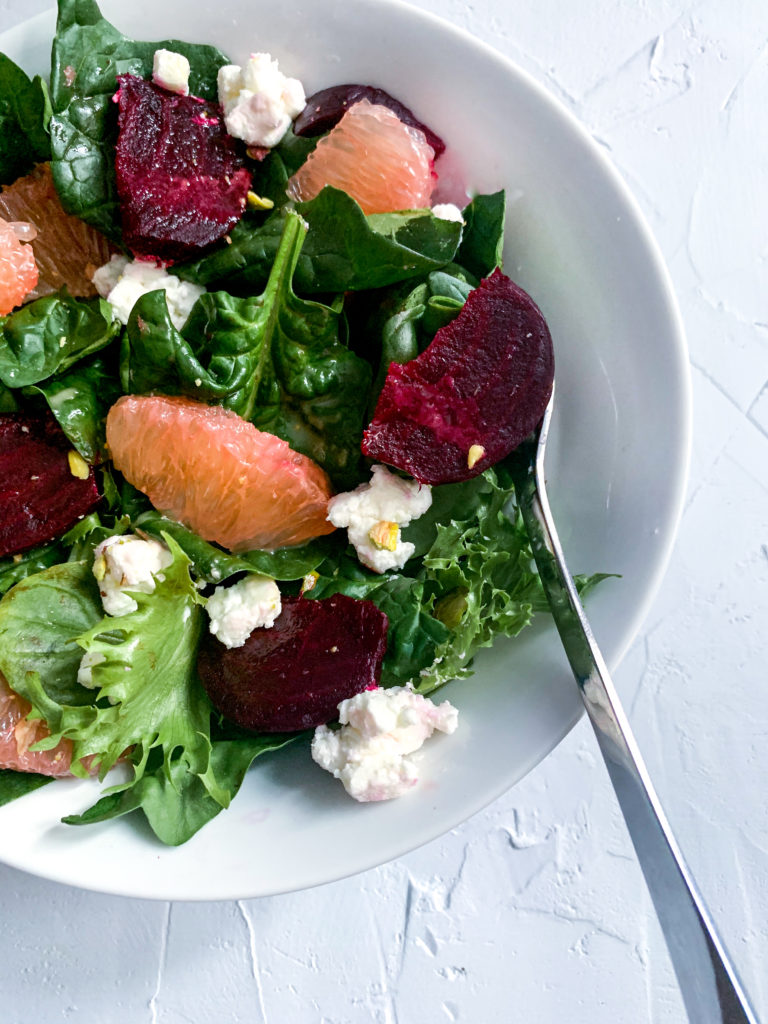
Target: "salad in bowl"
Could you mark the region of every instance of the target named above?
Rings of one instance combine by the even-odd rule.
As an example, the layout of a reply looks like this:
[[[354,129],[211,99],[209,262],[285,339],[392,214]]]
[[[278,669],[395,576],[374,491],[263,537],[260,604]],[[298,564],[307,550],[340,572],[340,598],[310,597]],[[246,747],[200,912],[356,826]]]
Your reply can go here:
[[[551,392],[554,363],[549,329],[534,300],[502,271],[505,192],[469,195],[441,175],[448,156],[443,140],[396,97],[365,82],[341,83],[312,94],[268,53],[256,52],[240,66],[208,44],[135,41],[108,22],[91,0],[60,0],[49,83],[0,57],[0,108],[7,144],[0,148],[0,762],[0,801],[22,796],[58,776],[95,776],[105,783],[88,808],[63,820],[85,826],[139,811],[162,843],[181,845],[233,801],[247,774],[291,744],[304,746],[307,772],[328,769],[359,802],[386,800],[405,794],[418,782],[414,753],[434,731],[455,732],[457,709],[434,694],[444,683],[471,676],[476,651],[523,629],[546,604],[514,498],[507,457],[538,424]],[[580,577],[583,590],[602,577]]]

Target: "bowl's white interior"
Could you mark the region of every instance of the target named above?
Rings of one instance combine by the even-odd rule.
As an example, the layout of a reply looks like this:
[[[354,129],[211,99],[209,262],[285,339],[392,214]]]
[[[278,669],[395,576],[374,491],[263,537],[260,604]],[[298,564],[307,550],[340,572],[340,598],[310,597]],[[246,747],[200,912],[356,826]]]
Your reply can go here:
[[[220,0],[213,18],[208,7],[176,0],[103,3],[103,9],[122,30],[139,38],[182,37],[217,44],[237,62],[253,50],[268,50],[311,91],[331,84],[358,81],[385,87],[446,138],[474,192],[506,188],[511,198],[504,269],[533,295],[548,319],[556,346],[558,404],[549,464],[551,499],[571,569],[622,573],[622,579],[605,583],[589,600],[588,613],[609,663],[617,663],[638,627],[665,567],[682,503],[689,439],[689,385],[684,340],[664,267],[631,197],[584,130],[532,80],[490,50],[448,25],[392,0],[285,0],[279,6],[260,0]],[[61,824],[60,815],[88,806],[96,797],[94,784],[72,781],[53,785],[0,810],[0,860],[37,874],[95,890],[145,897],[192,899],[247,897],[297,889],[348,875],[401,854],[450,829],[512,785],[558,743],[580,715],[580,702],[553,630],[542,622],[530,635],[482,653],[475,677],[444,691],[462,712],[456,736],[434,740],[423,758],[422,785],[408,798],[380,805],[357,805],[297,747],[266,759],[249,776],[235,804],[180,850],[161,847],[136,817],[78,830]],[[0,47],[30,71],[46,71],[54,19],[50,14],[0,37]]]

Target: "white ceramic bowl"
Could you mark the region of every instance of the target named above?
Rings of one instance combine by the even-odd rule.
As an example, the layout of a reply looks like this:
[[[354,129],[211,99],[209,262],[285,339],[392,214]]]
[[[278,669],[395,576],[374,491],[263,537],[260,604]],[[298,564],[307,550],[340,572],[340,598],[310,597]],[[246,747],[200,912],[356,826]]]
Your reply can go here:
[[[282,0],[219,0],[215,9],[178,0],[136,0],[130,5],[106,1],[102,9],[125,34],[154,39],[177,36],[214,43],[240,63],[252,49],[268,50],[311,91],[343,81],[382,86],[407,104],[449,143],[474,191],[507,189],[511,198],[504,269],[538,301],[549,322],[557,354],[558,407],[549,465],[552,504],[572,570],[620,572],[591,596],[587,610],[609,663],[616,665],[638,628],[665,568],[681,509],[689,445],[689,380],[682,328],[662,260],[630,194],[601,152],[569,114],[528,76],[480,42],[435,18],[392,0]],[[156,842],[138,816],[84,829],[59,824],[61,815],[88,807],[97,796],[95,782],[58,782],[0,810],[0,860],[36,874],[98,891],[149,898],[186,899],[242,898],[296,890],[352,874],[396,857],[449,830],[505,791],[552,750],[580,716],[580,702],[552,627],[543,622],[515,642],[502,643],[477,658],[477,675],[443,691],[460,709],[460,731],[431,741],[422,761],[422,783],[408,797],[385,804],[358,805],[344,794],[339,784],[312,764],[305,750],[290,749],[258,761],[233,804],[182,848],[168,849]],[[0,48],[32,72],[47,70],[53,15],[35,19],[0,38]]]

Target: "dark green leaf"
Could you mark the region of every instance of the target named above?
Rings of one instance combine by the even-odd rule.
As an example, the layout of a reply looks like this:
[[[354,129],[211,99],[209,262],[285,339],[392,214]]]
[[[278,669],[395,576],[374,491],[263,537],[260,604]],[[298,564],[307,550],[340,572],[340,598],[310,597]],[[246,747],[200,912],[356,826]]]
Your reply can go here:
[[[461,244],[455,260],[479,278],[483,278],[502,265],[503,244],[506,207],[506,198],[503,190],[493,194],[476,196],[464,211],[465,228]]]
[[[0,672],[14,690],[23,694],[28,676],[38,673],[41,686],[48,699],[78,706],[89,703],[94,694],[78,685],[76,678],[83,651],[75,640],[102,618],[103,612],[97,586],[89,566],[81,561],[54,565],[23,579],[7,593],[0,603]]]
[[[64,554],[63,546],[57,542],[43,545],[17,555],[10,556],[0,559],[0,595],[4,594],[12,587],[21,580],[55,564],[62,561]]]
[[[141,809],[154,832],[163,843],[174,846],[184,843],[222,810],[222,805],[211,797],[198,776],[190,772],[180,759],[172,761],[167,771],[161,766],[144,774],[140,781],[130,788],[107,793],[92,807],[80,815],[72,815],[62,819],[66,824],[81,825],[104,821]],[[297,739],[299,735],[259,735],[243,739],[214,742],[211,751],[211,768],[231,799],[237,794],[246,772],[255,758],[268,751],[275,750]]]
[[[284,438],[294,449],[316,460],[340,487],[356,481],[365,407],[370,381],[370,367],[339,340],[340,316],[338,309],[296,297],[291,282],[306,230],[299,216],[290,211],[282,221],[284,233],[263,295],[240,299],[221,291],[201,295],[181,333],[174,329],[163,292],[153,292],[140,298],[130,315],[120,371],[126,388],[131,394],[159,390],[222,405],[251,420],[258,428]]]
[[[0,774],[0,807],[53,781],[53,777],[26,772],[19,772],[9,769],[1,769]]]
[[[137,530],[159,539],[164,533],[172,537],[193,563],[196,574],[210,583],[218,583],[237,573],[254,572],[269,576],[282,582],[301,579],[318,566],[328,554],[333,542],[331,537],[319,538],[299,547],[280,549],[274,552],[264,551],[254,551],[233,555],[203,540],[199,536],[180,524],[168,519],[154,510],[139,516],[134,525]]]
[[[314,200],[297,204],[296,209],[309,226],[308,235],[297,264],[294,283],[298,293],[334,293],[384,287],[399,281],[420,277],[447,264],[454,258],[461,236],[461,224],[436,218],[427,210],[365,216],[357,203],[345,192],[326,186]],[[225,287],[230,291],[249,293],[261,288],[268,277],[280,240],[285,212],[277,211],[258,228],[247,218],[240,222],[230,234],[232,243],[193,263],[177,267],[178,275],[205,285]]]
[[[31,170],[36,162],[47,160],[50,155],[50,141],[46,129],[51,114],[46,85],[39,76],[32,80],[6,55],[0,53],[0,185],[8,185]]]
[[[43,395],[60,426],[79,453],[90,463],[106,456],[105,420],[110,407],[120,395],[121,391],[117,374],[99,357],[89,363],[79,365],[68,372],[48,379],[27,389]]]
[[[56,373],[63,373],[76,362],[104,348],[120,332],[120,323],[112,320],[111,307],[103,299],[78,300],[63,292],[35,300],[0,321],[0,380],[8,387],[17,388],[38,383]]]

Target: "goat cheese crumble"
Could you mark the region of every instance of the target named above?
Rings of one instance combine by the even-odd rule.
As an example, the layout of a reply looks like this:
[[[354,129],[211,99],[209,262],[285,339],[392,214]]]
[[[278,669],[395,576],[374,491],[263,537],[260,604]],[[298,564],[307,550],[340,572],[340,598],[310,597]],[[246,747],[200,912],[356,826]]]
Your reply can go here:
[[[274,580],[268,577],[253,574],[228,587],[218,586],[208,599],[207,606],[210,632],[214,635],[228,648],[242,647],[254,629],[271,627],[281,612],[281,601],[280,592]]]
[[[453,203],[436,204],[431,210],[432,214],[439,219],[458,222],[464,224],[464,219],[463,214],[460,208]]]
[[[130,595],[130,591],[149,594],[155,590],[155,576],[172,563],[173,557],[169,549],[155,539],[145,540],[135,535],[128,534],[107,538],[95,547],[93,573],[98,583],[104,611],[109,615],[120,616],[136,611],[139,605]]]
[[[306,106],[305,92],[299,80],[287,77],[278,69],[278,62],[267,53],[254,53],[245,66],[227,65],[218,70],[218,100],[223,109],[226,128],[230,135],[243,140],[249,145],[272,148],[281,141],[292,121]]]
[[[400,528],[421,516],[430,508],[432,501],[431,487],[412,480],[406,480],[392,473],[384,465],[374,465],[370,482],[359,486],[355,490],[337,495],[329,501],[327,518],[336,527],[346,527],[349,541],[356,549],[358,559],[369,568],[378,573],[402,568],[415,551],[413,543],[402,541]]]
[[[153,80],[156,85],[167,90],[185,96],[189,94],[189,86],[190,64],[186,57],[176,52],[161,48],[155,51],[153,58]]]
[[[96,270],[93,275],[93,283],[100,295],[107,300],[112,308],[113,316],[125,325],[128,321],[132,308],[142,295],[160,289],[165,290],[170,319],[178,331],[183,327],[196,301],[206,290],[202,286],[182,280],[166,271],[159,265],[143,260],[131,260],[121,255],[113,255],[109,262]]]
[[[342,782],[348,794],[361,802],[387,800],[403,795],[418,782],[416,765],[411,757],[436,730],[450,735],[457,729],[459,712],[447,701],[437,705],[406,686],[367,690],[339,703],[340,730],[333,730],[324,724],[315,730],[311,750],[314,761]]]

